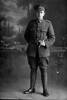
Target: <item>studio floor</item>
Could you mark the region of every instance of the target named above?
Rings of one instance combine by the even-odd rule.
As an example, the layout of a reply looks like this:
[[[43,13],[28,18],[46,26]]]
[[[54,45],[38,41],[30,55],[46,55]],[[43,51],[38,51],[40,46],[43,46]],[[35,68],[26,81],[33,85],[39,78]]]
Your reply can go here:
[[[49,83],[48,87],[49,95],[48,97],[44,97],[42,94],[42,88],[40,80],[39,79],[36,83],[36,92],[32,94],[23,94],[23,90],[29,88],[29,79],[27,79],[21,78],[23,79],[13,80],[15,81],[11,80],[9,83],[9,80],[5,82],[4,80],[0,86],[0,99],[15,99],[20,100],[18,99],[27,100],[67,100],[67,91],[65,87],[58,86],[58,84],[56,85],[52,84],[51,86]]]
[[[61,62],[61,64],[59,72],[59,74],[56,73],[56,69],[60,67],[57,64],[57,68],[55,65],[56,64],[54,64],[57,59],[56,56],[54,59],[54,57],[50,59],[52,63],[50,64],[48,72],[48,87],[49,95],[48,97],[44,97],[42,94],[43,89],[42,88],[41,80],[39,79],[41,79],[40,75],[40,71],[38,70],[36,85],[36,92],[32,94],[23,94],[23,90],[26,89],[30,88],[29,87],[29,73],[30,71],[29,66],[27,62],[27,59],[25,55],[22,55],[22,53],[13,52],[9,52],[9,53],[2,54],[6,56],[4,58],[2,55],[0,62],[1,60],[0,69],[1,74],[0,77],[0,99],[15,99],[20,100],[18,99],[27,100],[67,100],[67,76],[66,78],[67,74],[67,62],[64,58],[63,63],[63,67]]]

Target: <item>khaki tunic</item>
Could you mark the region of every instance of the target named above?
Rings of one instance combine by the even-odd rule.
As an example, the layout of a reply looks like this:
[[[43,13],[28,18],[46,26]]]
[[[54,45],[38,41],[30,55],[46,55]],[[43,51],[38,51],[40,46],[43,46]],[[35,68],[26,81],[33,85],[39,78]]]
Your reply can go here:
[[[33,19],[35,20],[31,20],[28,25],[25,32],[24,36],[28,44],[27,53],[28,57],[29,56],[35,57],[36,55],[37,50],[38,48],[39,57],[46,57],[50,56],[50,48],[53,44],[55,41],[55,36],[53,27],[51,21],[47,20],[43,20],[42,22],[39,22],[38,19]],[[37,45],[39,40],[44,40],[45,44],[47,45],[45,46],[39,46]]]

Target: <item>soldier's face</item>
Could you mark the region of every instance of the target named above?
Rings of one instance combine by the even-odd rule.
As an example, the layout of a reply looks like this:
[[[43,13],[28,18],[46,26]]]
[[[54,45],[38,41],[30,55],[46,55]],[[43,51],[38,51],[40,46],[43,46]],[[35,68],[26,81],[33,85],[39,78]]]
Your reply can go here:
[[[40,11],[36,12],[36,17],[41,20],[42,20],[45,14],[45,12],[43,11]]]

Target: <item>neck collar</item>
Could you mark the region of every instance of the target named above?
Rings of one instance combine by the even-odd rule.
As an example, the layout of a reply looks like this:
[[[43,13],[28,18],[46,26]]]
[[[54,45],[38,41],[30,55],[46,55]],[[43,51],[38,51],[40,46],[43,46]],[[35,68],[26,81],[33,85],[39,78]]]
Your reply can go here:
[[[40,20],[37,18],[36,17],[36,21],[39,23],[43,22],[44,19]]]

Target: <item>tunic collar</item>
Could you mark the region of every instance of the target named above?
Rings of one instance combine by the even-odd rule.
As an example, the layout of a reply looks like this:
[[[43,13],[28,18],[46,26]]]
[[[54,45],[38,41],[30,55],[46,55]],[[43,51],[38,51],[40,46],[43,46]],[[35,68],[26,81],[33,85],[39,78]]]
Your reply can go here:
[[[44,19],[40,21],[36,18],[36,22],[38,23],[42,23],[44,20]]]

